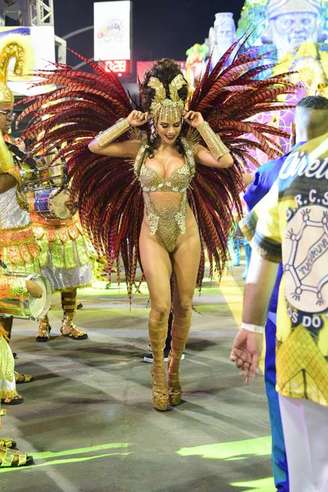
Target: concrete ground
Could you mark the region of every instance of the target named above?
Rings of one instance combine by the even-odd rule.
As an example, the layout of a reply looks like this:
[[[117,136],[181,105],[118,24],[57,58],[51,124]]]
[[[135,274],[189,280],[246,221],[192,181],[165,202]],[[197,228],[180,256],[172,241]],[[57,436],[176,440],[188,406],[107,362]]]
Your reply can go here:
[[[29,468],[0,469],[0,492],[51,492],[230,492],[245,491],[270,492],[274,490],[271,474],[268,418],[262,378],[258,376],[253,386],[244,386],[237,372],[229,361],[229,351],[240,314],[242,283],[242,267],[229,272],[224,278],[219,289],[214,283],[206,285],[201,296],[196,296],[192,330],[182,367],[182,377],[185,403],[171,411],[163,413],[154,411],[151,406],[150,365],[142,362],[142,356],[147,348],[147,292],[137,295],[130,310],[123,288],[80,290],[79,299],[84,304],[77,316],[78,325],[88,330],[89,340],[75,341],[58,336],[61,316],[58,296],[54,298],[55,305],[50,314],[52,329],[50,341],[45,344],[35,343],[37,323],[17,320],[13,332],[13,350],[18,352],[17,370],[34,375],[34,382],[18,387],[25,400],[23,405],[8,407],[1,434],[15,438],[20,448],[33,453],[36,464]]]

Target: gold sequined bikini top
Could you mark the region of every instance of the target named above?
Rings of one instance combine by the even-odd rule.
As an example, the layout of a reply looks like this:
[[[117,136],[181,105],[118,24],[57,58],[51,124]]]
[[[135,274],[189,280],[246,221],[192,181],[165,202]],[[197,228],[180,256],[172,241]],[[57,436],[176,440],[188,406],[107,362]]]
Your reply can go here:
[[[195,173],[195,163],[192,151],[190,146],[185,139],[181,139],[185,155],[185,163],[174,171],[169,178],[165,178],[159,175],[158,172],[144,164],[149,151],[149,144],[143,144],[140,149],[136,158],[134,168],[139,179],[144,192],[166,191],[175,192],[185,192],[187,189]]]
[[[149,153],[149,145],[145,144],[142,145],[137,155],[134,167],[135,173],[139,180],[144,193],[145,213],[149,227],[150,234],[157,236],[168,252],[173,252],[176,246],[177,239],[179,235],[185,233],[186,229],[187,199],[187,190],[195,173],[195,163],[192,150],[190,146],[185,139],[181,139],[183,147],[185,160],[184,164],[174,171],[172,175],[168,178],[164,178],[157,173],[154,169],[147,167],[144,163]],[[157,207],[157,203],[152,200],[151,192],[178,192],[181,198],[179,204],[172,207]]]
[[[158,174],[155,170],[145,165],[141,169],[140,175],[139,177],[143,191],[147,192],[160,191],[168,191],[181,192],[186,191],[189,185],[190,179],[190,171],[188,166],[185,162],[185,164],[174,171],[170,178],[164,178]]]

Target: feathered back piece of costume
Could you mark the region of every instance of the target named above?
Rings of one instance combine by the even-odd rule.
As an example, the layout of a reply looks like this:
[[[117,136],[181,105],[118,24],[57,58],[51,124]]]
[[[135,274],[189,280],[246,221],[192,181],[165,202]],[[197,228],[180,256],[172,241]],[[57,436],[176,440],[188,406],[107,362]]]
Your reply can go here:
[[[99,132],[114,124],[119,118],[126,117],[136,106],[113,73],[106,72],[94,62],[88,61],[92,73],[80,71],[61,65],[52,71],[40,71],[35,74],[42,78],[40,85],[56,84],[56,89],[46,94],[30,98],[19,120],[30,123],[23,136],[35,142],[34,150],[48,152],[65,144],[61,153],[67,160],[71,182],[71,190],[78,203],[82,223],[99,253],[106,255],[110,270],[121,254],[124,265],[129,295],[135,282],[139,255],[138,241],[143,215],[143,199],[141,187],[130,160],[96,155],[89,151],[87,145]],[[247,120],[260,112],[279,109],[285,107],[277,101],[277,96],[295,91],[287,79],[287,74],[264,80],[256,79],[268,67],[260,65],[260,57],[253,51],[242,53],[239,49],[232,62],[229,61],[238,48],[237,42],[223,55],[210,74],[209,65],[189,104],[189,109],[200,112],[229,148],[236,164],[228,169],[214,169],[199,165],[188,192],[188,199],[198,223],[202,245],[202,257],[197,284],[201,285],[204,274],[206,249],[210,265],[210,271],[222,272],[226,257],[227,238],[233,223],[233,209],[240,213],[241,209],[239,195],[242,190],[241,170],[253,161],[252,149],[261,149],[271,159],[280,153],[274,141],[275,135],[284,136],[280,129]],[[120,140],[128,139],[132,135],[126,134]],[[37,139],[42,131],[43,137],[38,143]]]

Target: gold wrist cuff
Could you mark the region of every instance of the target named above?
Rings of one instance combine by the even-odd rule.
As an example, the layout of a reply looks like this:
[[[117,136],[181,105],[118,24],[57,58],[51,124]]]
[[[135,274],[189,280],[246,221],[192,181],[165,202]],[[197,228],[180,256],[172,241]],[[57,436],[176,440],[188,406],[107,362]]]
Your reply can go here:
[[[12,154],[9,150],[2,135],[0,130],[0,174],[9,174],[15,178],[19,183],[21,180],[20,173],[18,167],[15,163]]]
[[[215,133],[208,123],[205,121],[196,128],[205,142],[210,152],[215,159],[220,159],[224,154],[229,153],[229,149],[226,146],[222,141],[219,135]]]
[[[95,141],[98,146],[102,148],[114,141],[119,137],[125,133],[130,127],[128,120],[125,118],[117,121],[114,125],[107,129],[101,132],[96,136]]]

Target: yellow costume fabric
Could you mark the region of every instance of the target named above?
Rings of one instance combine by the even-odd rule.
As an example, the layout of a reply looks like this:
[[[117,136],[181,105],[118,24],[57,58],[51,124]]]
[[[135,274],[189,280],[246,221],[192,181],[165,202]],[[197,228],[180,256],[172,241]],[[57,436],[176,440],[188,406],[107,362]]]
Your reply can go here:
[[[4,334],[0,326],[0,399],[4,399],[7,398],[12,399],[17,395],[16,388],[15,376],[14,365],[14,359],[9,345],[5,338]]]
[[[33,231],[30,224],[30,219],[28,213],[20,207],[17,199],[16,186],[0,194],[0,258],[5,264],[9,271],[24,273],[30,273],[39,271],[38,257],[39,255],[39,248],[34,237]],[[0,174],[10,174],[19,182],[20,180],[18,167],[15,164],[13,156],[6,144],[2,134],[0,131]]]
[[[48,278],[54,290],[83,287],[89,285],[92,279],[91,262],[90,258],[92,253],[91,248],[84,236],[82,228],[77,215],[70,219],[51,219],[43,217],[35,212],[31,212],[31,216],[33,231],[40,250],[39,260],[42,273]]]

